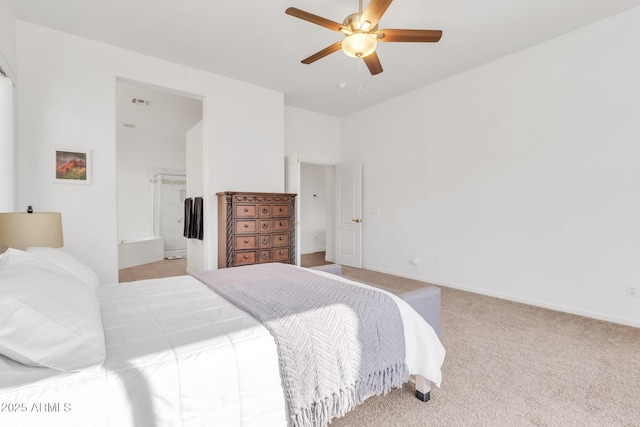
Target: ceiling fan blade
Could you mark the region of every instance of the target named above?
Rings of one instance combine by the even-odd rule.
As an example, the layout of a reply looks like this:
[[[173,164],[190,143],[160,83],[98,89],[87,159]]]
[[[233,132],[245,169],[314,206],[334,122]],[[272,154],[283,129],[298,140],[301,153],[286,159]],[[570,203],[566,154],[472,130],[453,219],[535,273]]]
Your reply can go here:
[[[370,28],[375,27],[378,23],[378,22],[389,6],[393,0],[371,0],[364,12],[361,20],[362,22],[367,21],[371,23]]]
[[[438,42],[442,35],[442,30],[423,30],[401,29],[382,29],[374,33],[383,36],[377,40],[381,42]]]
[[[333,21],[327,19],[293,7],[290,7],[285,10],[285,13],[303,20],[316,24],[335,31],[340,31],[344,29],[343,25]]]
[[[381,73],[383,70],[379,59],[376,52],[375,51],[369,55],[365,57],[363,57],[363,59],[367,66],[371,74],[374,75]]]
[[[331,45],[324,49],[300,61],[305,64],[310,64],[320,59],[324,58],[324,57],[341,49],[342,41],[339,41],[332,45]]]

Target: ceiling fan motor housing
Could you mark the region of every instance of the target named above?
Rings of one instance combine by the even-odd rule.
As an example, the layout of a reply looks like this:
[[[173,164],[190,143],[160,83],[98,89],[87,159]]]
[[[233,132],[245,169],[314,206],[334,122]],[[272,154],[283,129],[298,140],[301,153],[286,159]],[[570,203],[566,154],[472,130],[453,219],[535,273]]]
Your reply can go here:
[[[348,35],[342,43],[342,49],[345,54],[351,57],[359,58],[367,56],[374,52],[377,46],[376,36],[369,31],[375,31],[377,27],[372,27],[369,21],[362,21],[363,13],[353,13],[345,18],[342,24],[346,28],[342,32]]]
[[[351,34],[352,33],[360,31],[366,33],[376,31],[378,27],[377,24],[372,27],[370,21],[362,21],[363,13],[354,13],[349,15],[343,20],[342,25],[350,30]]]

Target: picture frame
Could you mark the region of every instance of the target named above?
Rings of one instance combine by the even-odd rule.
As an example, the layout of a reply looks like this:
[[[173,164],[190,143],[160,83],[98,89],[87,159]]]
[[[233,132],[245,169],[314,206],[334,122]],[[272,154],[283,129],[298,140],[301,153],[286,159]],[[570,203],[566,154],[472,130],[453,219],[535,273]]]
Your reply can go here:
[[[91,184],[91,152],[87,149],[71,147],[53,147],[53,174],[55,183],[78,184]]]

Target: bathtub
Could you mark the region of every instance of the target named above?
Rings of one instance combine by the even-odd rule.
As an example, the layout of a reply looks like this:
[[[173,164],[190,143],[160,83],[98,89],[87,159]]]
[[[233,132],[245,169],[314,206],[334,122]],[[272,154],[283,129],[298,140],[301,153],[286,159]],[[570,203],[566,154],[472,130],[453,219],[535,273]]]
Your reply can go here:
[[[129,240],[120,240],[118,247],[118,268],[120,269],[132,267],[153,262],[159,261],[164,259],[164,242],[162,237],[156,236],[152,236]]]

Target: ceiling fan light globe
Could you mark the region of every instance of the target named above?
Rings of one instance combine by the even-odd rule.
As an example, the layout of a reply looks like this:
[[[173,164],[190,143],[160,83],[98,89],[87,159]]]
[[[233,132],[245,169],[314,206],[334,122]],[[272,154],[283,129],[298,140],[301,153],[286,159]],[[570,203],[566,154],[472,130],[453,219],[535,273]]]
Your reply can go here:
[[[374,35],[363,33],[353,33],[345,38],[342,43],[342,51],[348,56],[356,58],[366,57],[375,51],[377,46],[377,40]]]

